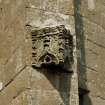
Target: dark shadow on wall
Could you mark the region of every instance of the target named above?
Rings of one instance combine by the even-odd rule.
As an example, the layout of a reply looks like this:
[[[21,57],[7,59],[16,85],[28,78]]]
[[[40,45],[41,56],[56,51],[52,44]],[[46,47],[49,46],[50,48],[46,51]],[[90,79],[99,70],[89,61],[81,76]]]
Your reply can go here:
[[[55,72],[49,71],[51,72],[47,72],[46,75],[49,80],[57,91],[58,91],[63,102],[64,103],[59,104],[62,105],[70,105],[70,90],[71,86],[70,88],[71,84],[70,85],[71,81],[71,73],[63,73],[57,72],[59,73]],[[56,79],[55,81],[54,78],[59,80],[59,84],[56,83]],[[53,78],[52,79],[49,77],[53,76]],[[57,75],[58,78],[56,78]]]
[[[56,70],[58,69],[54,68],[53,69],[49,68],[51,69],[46,68],[48,69],[42,68],[41,69],[37,69],[37,71],[45,75],[48,80],[49,80],[52,85],[58,92],[62,101],[62,102],[57,105],[70,105],[70,87],[71,89],[70,85],[71,86],[70,82],[71,84],[71,79],[72,73],[60,72]],[[57,99],[54,100],[58,100],[58,97],[53,97]]]
[[[85,42],[84,29],[83,18],[80,8],[81,10],[81,0],[74,0],[74,11],[75,25],[76,35],[77,41],[76,39],[77,43],[77,56],[78,54],[77,63],[78,74],[79,80],[79,99],[80,99],[79,101],[80,105],[92,105],[91,100],[88,95],[89,92],[86,85],[87,78],[86,75],[86,63],[85,48]],[[89,101],[86,101],[87,100]]]

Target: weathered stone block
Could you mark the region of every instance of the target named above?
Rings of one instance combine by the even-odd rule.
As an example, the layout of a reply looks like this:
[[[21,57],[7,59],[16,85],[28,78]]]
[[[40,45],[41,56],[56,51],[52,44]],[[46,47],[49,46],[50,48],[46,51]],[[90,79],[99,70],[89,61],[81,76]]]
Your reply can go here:
[[[41,67],[41,66],[49,68],[47,67],[49,67],[53,69],[52,65],[53,67],[54,65],[54,69],[59,69],[59,68],[63,70],[63,69],[68,71],[70,71],[71,68],[70,67],[73,62],[73,37],[70,32],[70,31],[66,29],[64,25],[59,25],[61,26],[52,27],[48,27],[37,30],[33,29],[32,31],[31,29],[32,43],[32,65],[36,67]]]

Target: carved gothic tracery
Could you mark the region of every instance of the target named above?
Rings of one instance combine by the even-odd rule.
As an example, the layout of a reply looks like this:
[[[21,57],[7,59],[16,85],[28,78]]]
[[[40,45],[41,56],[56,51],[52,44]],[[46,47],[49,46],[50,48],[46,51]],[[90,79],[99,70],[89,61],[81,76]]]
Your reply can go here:
[[[72,35],[71,35],[69,30],[66,29],[64,25],[59,25],[61,26],[51,27],[47,27],[37,30],[39,29],[35,29],[31,30],[32,42],[32,65],[36,67],[41,67],[43,65],[51,65],[53,64],[62,68],[64,68],[68,70],[69,68],[70,70],[70,67],[73,61],[73,40]]]

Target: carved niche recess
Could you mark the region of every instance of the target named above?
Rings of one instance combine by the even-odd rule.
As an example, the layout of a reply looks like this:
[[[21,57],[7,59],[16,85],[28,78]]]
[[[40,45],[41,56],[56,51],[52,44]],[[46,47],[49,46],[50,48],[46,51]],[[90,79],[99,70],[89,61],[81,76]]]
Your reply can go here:
[[[51,67],[55,69],[57,68],[61,70],[59,71],[72,71],[71,68],[71,66],[73,62],[73,39],[72,35],[71,35],[69,30],[66,29],[64,25],[58,25],[60,26],[52,27],[47,27],[40,29],[35,29],[31,30],[32,44],[32,66],[35,67]]]

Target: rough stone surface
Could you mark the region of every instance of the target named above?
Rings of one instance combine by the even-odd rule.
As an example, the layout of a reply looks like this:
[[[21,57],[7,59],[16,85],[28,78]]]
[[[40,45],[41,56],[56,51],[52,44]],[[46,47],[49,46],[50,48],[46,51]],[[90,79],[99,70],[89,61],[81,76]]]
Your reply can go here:
[[[83,87],[84,89],[88,89],[90,92],[84,96],[84,104],[82,105],[104,105],[105,103],[105,80],[104,82],[105,76],[104,77],[105,71],[104,72],[105,67],[105,60],[104,62],[105,56],[105,17],[105,4],[104,0],[75,0],[75,6],[77,9],[75,10],[76,18],[75,17],[76,22],[77,38],[77,46],[79,50],[78,66],[79,70],[79,87]]]
[[[78,97],[78,78],[79,80],[79,89],[85,90],[85,94],[80,93],[84,96],[83,97],[79,96],[81,105],[105,105],[105,63],[105,4],[105,0],[0,0],[0,105],[78,105],[79,102]],[[74,46],[78,46],[77,49],[74,47],[74,60],[75,64],[73,65],[74,71],[73,75],[65,73],[64,74],[48,72],[48,71],[44,69],[40,70],[31,68],[32,46],[31,36],[27,30],[27,25],[35,26],[36,28],[53,27],[64,24],[67,29],[70,29],[72,35],[74,40]],[[79,61],[76,61],[76,53]],[[78,71],[78,77],[77,74],[77,69]],[[76,37],[78,39],[75,41]],[[89,90],[89,93],[86,92]]]
[[[0,0],[0,54],[0,105],[78,105],[78,81],[76,63],[76,47],[75,49],[76,43],[75,28],[74,13],[74,9],[73,0]],[[49,72],[45,69],[41,69],[41,71],[39,71],[36,67],[36,69],[31,67],[31,62],[32,44],[31,35],[28,33],[27,28],[28,24],[29,25],[36,27],[43,28],[48,26],[50,27],[54,27],[60,25],[65,25],[66,29],[70,30],[73,37],[74,44],[73,45],[73,50],[74,62],[73,67],[74,74],[62,73]]]

